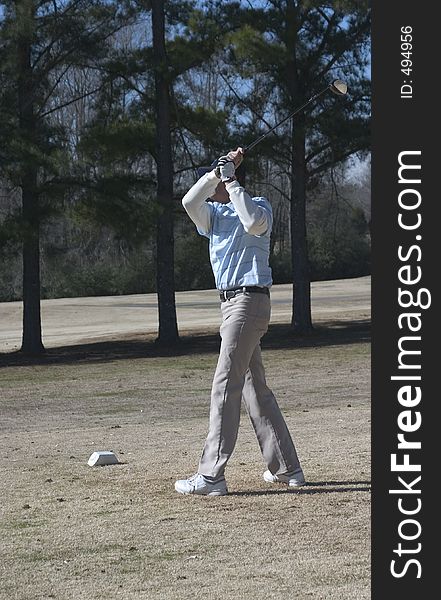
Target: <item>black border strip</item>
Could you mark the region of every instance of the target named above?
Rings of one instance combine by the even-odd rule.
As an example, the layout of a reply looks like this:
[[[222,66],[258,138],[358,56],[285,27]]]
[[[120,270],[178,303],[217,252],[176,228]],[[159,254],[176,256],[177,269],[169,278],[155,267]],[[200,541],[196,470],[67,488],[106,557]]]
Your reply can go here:
[[[439,402],[435,379],[435,360],[438,370],[437,333],[440,329],[436,313],[436,295],[440,250],[437,241],[439,192],[435,189],[438,151],[434,147],[439,136],[439,102],[435,90],[438,77],[438,41],[441,37],[439,22],[427,3],[403,1],[394,3],[377,0],[373,3],[372,52],[372,221],[373,236],[372,259],[372,304],[373,326],[372,351],[372,468],[373,490],[372,523],[372,595],[374,599],[396,598],[401,600],[432,597],[437,591],[434,579],[437,544],[436,533],[439,521],[434,506],[437,499],[438,470],[434,460],[438,453],[437,406]],[[401,54],[401,34],[411,30],[412,71],[403,73],[401,62],[407,58]],[[394,453],[398,464],[421,465],[421,471],[391,471],[391,457]],[[421,448],[397,449],[400,432],[406,442],[421,443]],[[405,164],[421,165],[421,169],[404,169],[399,177],[399,155]],[[410,292],[401,296],[401,304],[405,305],[411,294],[416,306],[400,306],[398,288]],[[398,346],[421,353],[402,355],[400,369]],[[421,204],[412,209],[400,207],[400,203],[417,204],[421,195]],[[422,379],[397,380],[394,376],[418,377]],[[402,223],[416,228],[404,229],[398,222],[400,211]],[[420,281],[410,284],[402,281],[418,278],[420,272]],[[418,386],[421,390],[421,400],[417,402]],[[420,316],[405,317],[404,312]],[[418,217],[422,223],[416,227]]]

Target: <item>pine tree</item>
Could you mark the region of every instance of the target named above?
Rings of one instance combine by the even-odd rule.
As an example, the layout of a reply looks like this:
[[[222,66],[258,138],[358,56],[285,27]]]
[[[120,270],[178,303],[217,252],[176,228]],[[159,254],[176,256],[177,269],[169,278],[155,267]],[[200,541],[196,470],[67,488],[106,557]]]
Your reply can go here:
[[[63,195],[60,179],[66,161],[64,131],[51,120],[51,115],[77,98],[60,100],[58,92],[66,73],[77,65],[96,63],[105,51],[107,39],[125,23],[127,3],[92,0],[72,0],[63,2],[34,0],[10,0],[2,3],[0,17],[0,81],[2,85],[0,100],[0,137],[4,142],[0,156],[0,174],[2,179],[21,190],[22,210],[19,216],[23,253],[23,334],[21,351],[28,353],[40,353],[44,351],[41,333],[40,290],[40,241],[42,223]]]
[[[241,13],[242,27],[232,39],[231,62],[244,79],[251,79],[256,74],[263,74],[270,84],[265,111],[259,105],[259,111],[268,117],[268,112],[288,114],[300,106],[332,80],[340,78],[349,84],[349,97],[336,99],[332,94],[322,96],[313,108],[299,114],[293,119],[291,131],[282,129],[269,136],[254,152],[265,153],[281,165],[282,170],[288,168],[290,183],[290,216],[293,275],[293,305],[292,326],[297,333],[307,333],[312,329],[306,223],[306,206],[307,192],[315,183],[319,174],[345,160],[352,154],[369,149],[369,82],[366,75],[369,59],[368,51],[370,16],[367,2],[345,0],[340,2],[326,3],[309,0],[271,0],[262,8],[244,9]],[[242,104],[252,102],[252,98],[244,99]]]
[[[165,17],[164,0],[152,0],[152,18],[153,50],[155,77],[156,156],[157,164],[157,193],[160,212],[157,223],[157,239],[156,243],[157,255],[156,262],[159,324],[158,341],[167,345],[178,340],[178,332],[175,302],[174,267],[173,197],[173,165],[171,131],[171,106],[165,34]]]
[[[139,20],[149,25],[138,29],[137,41],[128,49],[114,49],[108,56],[103,68],[103,85],[94,120],[88,128],[81,145],[90,160],[91,156],[101,175],[109,173],[108,185],[117,172],[114,164],[130,160],[137,163],[136,171],[127,170],[125,181],[147,179],[145,167],[152,156],[156,167],[150,174],[156,187],[156,199],[150,203],[156,218],[156,274],[159,321],[158,343],[173,344],[178,338],[174,282],[174,213],[182,208],[173,188],[175,178],[194,170],[196,159],[193,148],[197,141],[211,140],[218,135],[220,144],[223,138],[218,133],[225,128],[225,119],[214,110],[197,106],[186,88],[184,79],[194,70],[204,65],[219,48],[225,33],[214,17],[214,12],[222,9],[215,3],[206,3],[203,8],[195,8],[192,3],[179,0],[168,2],[137,0],[137,13]],[[94,199],[89,193],[89,202],[96,202],[96,185],[92,189]],[[120,109],[121,98],[125,98],[124,108]],[[146,187],[151,198],[151,187]]]

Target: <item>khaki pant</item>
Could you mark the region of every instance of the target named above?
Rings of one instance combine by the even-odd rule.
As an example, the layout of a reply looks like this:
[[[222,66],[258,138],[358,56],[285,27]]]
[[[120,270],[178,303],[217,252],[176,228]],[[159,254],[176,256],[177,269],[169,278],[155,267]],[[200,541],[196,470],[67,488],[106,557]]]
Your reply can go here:
[[[234,449],[237,438],[240,416],[241,398],[243,398],[265,461],[273,474],[280,474],[298,469],[300,465],[292,439],[273,393],[267,386],[261,357],[260,340],[267,330],[270,318],[270,299],[266,294],[246,292],[221,303],[222,314],[223,318],[220,330],[222,340],[220,353],[212,387],[209,430],[198,469],[200,474],[210,477],[219,477],[223,475],[226,464]]]

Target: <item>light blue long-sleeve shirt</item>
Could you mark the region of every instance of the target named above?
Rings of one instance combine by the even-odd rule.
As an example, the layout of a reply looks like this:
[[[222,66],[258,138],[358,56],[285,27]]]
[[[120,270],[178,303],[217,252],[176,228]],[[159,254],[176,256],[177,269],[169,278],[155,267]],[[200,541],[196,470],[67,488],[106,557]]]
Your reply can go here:
[[[271,205],[265,197],[251,198],[236,180],[226,185],[231,201],[227,204],[205,201],[214,191],[219,181],[211,172],[201,178],[183,198],[183,206],[196,225],[199,233],[210,239],[209,251],[216,287],[221,291],[243,286],[253,286],[270,287],[272,283],[272,273],[269,265],[270,237],[273,217]]]

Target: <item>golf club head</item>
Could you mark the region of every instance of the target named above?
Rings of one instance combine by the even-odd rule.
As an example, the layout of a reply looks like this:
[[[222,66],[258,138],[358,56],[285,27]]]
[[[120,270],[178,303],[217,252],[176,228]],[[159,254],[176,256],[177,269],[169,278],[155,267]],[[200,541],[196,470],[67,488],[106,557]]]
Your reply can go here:
[[[329,87],[331,91],[337,95],[338,95],[342,96],[347,94],[348,85],[343,81],[338,79],[332,82]]]

